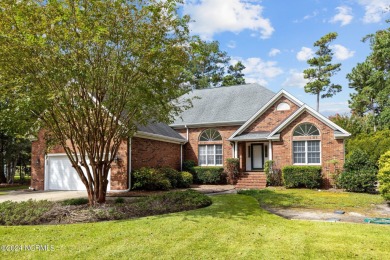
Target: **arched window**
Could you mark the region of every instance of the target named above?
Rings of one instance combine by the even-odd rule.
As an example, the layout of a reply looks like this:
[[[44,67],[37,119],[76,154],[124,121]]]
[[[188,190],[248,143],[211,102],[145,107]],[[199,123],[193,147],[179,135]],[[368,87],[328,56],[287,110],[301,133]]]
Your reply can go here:
[[[279,104],[278,105],[276,109],[278,111],[283,111],[290,110],[290,105],[287,103],[283,102]]]
[[[199,139],[200,142],[216,142],[218,143],[208,144],[200,143],[198,146],[199,150],[198,151],[198,162],[200,166],[208,166],[223,165],[223,158],[222,141],[222,137],[218,131],[214,129],[206,129],[200,134]]]
[[[310,123],[304,123],[297,126],[294,131],[293,134],[294,137],[299,137],[299,141],[293,140],[293,160],[294,164],[321,164],[321,145],[320,140],[313,140],[312,137],[321,135],[317,127]]]
[[[318,129],[317,128],[317,127],[310,123],[304,123],[297,126],[294,131],[293,136],[319,136],[320,134]]]
[[[199,138],[199,141],[221,141],[222,139],[221,135],[220,134],[217,130],[213,129],[205,129],[201,134]]]

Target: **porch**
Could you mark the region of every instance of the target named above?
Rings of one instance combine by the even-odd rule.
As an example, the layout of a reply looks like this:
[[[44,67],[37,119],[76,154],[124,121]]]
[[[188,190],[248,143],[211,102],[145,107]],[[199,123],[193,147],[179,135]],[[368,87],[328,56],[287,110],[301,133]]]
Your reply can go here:
[[[241,173],[236,185],[236,189],[261,189],[266,187],[266,175],[264,171],[265,162],[272,159],[272,145],[271,140],[267,140],[262,136],[254,136],[249,140],[238,140],[234,142],[233,149],[234,157],[239,158],[240,162],[240,171]]]

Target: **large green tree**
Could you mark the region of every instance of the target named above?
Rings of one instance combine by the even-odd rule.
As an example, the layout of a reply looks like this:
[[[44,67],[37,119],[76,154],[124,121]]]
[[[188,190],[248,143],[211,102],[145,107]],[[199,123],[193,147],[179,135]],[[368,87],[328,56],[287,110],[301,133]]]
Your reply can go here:
[[[390,29],[378,31],[374,34],[367,36],[364,40],[370,40],[371,53],[363,63],[357,64],[347,76],[350,88],[352,88],[356,91],[349,96],[351,97],[349,104],[352,112],[360,116],[364,116],[370,113],[374,120],[373,121],[374,130],[378,129],[386,129],[390,128],[390,59]]]
[[[0,86],[2,95],[19,94],[12,98],[24,102],[29,99],[33,105],[29,109],[36,115],[52,141],[62,146],[76,171],[87,189],[90,204],[105,202],[109,171],[114,161],[121,142],[135,133],[137,124],[146,124],[153,120],[167,122],[184,107],[177,107],[175,100],[187,91],[182,84],[185,79],[185,68],[188,68],[188,17],[180,18],[177,13],[177,0],[97,0],[93,1],[83,0],[27,0],[21,1],[5,0],[0,2]]]
[[[225,74],[225,70],[229,62],[230,58],[226,52],[220,50],[218,41],[209,42],[201,40],[198,36],[194,36],[190,44],[190,61],[189,66],[187,72],[188,77],[188,81],[191,86],[196,89],[200,89],[209,88],[213,87],[220,86],[223,80]]]
[[[224,76],[222,82],[222,86],[229,86],[245,84],[246,82],[245,83],[244,73],[242,72],[245,68],[245,67],[239,60],[237,63],[228,67],[227,75]]]
[[[331,77],[337,73],[340,69],[341,64],[339,63],[333,64],[332,61],[333,57],[333,53],[330,47],[330,43],[338,37],[337,33],[333,32],[325,35],[318,40],[314,43],[314,47],[319,47],[315,53],[315,57],[309,59],[307,62],[311,68],[304,70],[304,78],[310,80],[305,86],[305,92],[316,95],[317,111],[319,111],[319,106],[320,98],[327,98],[331,97],[342,90],[341,85],[331,83]]]

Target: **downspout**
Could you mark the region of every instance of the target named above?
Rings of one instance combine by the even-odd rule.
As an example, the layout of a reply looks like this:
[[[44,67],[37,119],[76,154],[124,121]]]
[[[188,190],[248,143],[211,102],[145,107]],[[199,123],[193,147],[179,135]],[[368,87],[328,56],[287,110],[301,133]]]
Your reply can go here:
[[[180,144],[180,171],[182,171],[183,157],[183,144]]]

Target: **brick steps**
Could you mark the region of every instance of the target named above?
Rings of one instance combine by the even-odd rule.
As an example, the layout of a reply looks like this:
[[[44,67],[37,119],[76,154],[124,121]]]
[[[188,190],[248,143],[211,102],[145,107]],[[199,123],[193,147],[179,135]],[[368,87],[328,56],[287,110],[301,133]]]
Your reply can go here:
[[[266,176],[264,172],[246,172],[242,174],[238,180],[236,185],[236,189],[262,189],[266,187]]]

